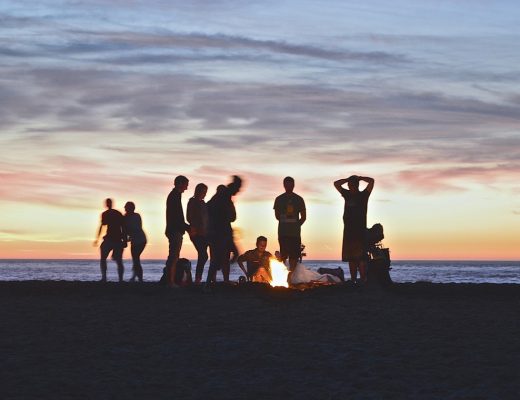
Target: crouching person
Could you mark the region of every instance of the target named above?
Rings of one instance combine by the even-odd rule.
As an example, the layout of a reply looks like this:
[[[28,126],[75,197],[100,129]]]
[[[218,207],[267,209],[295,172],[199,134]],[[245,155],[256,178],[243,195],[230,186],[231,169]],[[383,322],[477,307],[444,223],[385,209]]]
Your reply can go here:
[[[267,238],[263,236],[259,236],[256,241],[256,248],[248,251],[238,257],[237,261],[240,267],[247,277],[249,281],[269,283],[271,281],[270,266],[269,261],[272,256],[270,252],[266,251],[267,243]],[[243,266],[245,262],[247,266]]]

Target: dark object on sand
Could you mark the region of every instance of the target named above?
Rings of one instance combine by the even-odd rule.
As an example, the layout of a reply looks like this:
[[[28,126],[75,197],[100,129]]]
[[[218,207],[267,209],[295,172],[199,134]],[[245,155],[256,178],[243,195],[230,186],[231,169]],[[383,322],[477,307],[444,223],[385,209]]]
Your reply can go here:
[[[175,283],[182,286],[192,285],[192,280],[191,263],[188,259],[184,258],[180,258],[177,263]],[[169,271],[165,266],[163,269],[163,274],[159,280],[159,284],[164,285],[168,284],[168,275]]]
[[[345,280],[344,276],[344,272],[342,268],[341,267],[335,268],[324,268],[322,267],[317,270],[318,273],[324,275],[322,274],[327,274],[339,277],[342,282],[346,281]]]
[[[371,228],[367,229],[367,243],[368,257],[367,280],[368,284],[378,284],[382,286],[387,286],[393,283],[389,273],[391,269],[390,251],[388,248],[384,248],[381,241],[384,237],[383,226],[380,224],[374,224]]]

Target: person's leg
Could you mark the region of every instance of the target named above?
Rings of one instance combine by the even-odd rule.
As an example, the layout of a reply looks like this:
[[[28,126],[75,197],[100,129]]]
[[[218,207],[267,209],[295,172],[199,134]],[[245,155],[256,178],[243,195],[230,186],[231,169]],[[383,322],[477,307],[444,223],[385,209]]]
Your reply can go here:
[[[288,253],[287,242],[286,237],[282,236],[281,236],[277,239],[279,240],[280,256],[280,261],[285,264],[286,261],[288,257]]]
[[[169,243],[169,253],[168,258],[166,263],[166,267],[168,272],[168,285],[171,287],[179,287],[175,282],[176,270],[177,262],[180,256],[180,251],[182,246],[182,242],[183,238],[181,233],[176,233],[168,235]]]
[[[229,251],[225,251],[223,255],[222,262],[222,269],[223,279],[225,283],[229,282],[230,268],[230,253]]]
[[[349,268],[350,272],[351,280],[353,283],[356,282],[357,277],[357,273],[359,266],[359,261],[357,260],[350,260],[349,263]]]
[[[131,248],[130,248],[132,260],[132,275],[130,279],[129,278],[129,282],[134,282],[137,276],[136,258],[137,246],[137,245],[132,242],[131,243]]]
[[[135,245],[132,243],[131,251],[132,255],[133,267],[133,279],[138,278],[139,282],[143,282],[143,271],[142,266],[140,260],[140,256],[144,250],[145,246],[146,246],[146,242],[142,243],[136,244]]]
[[[191,239],[197,251],[198,258],[197,261],[195,279],[195,283],[200,283],[202,279],[203,272],[205,264],[208,259],[208,252],[207,250],[208,246],[206,238],[203,236],[196,236]]]
[[[286,239],[287,241],[288,250],[289,254],[289,269],[291,272],[294,271],[300,258],[301,252],[301,241],[300,237],[290,237]]]
[[[112,254],[112,259],[116,262],[117,266],[118,274],[118,278],[119,282],[123,282],[124,270],[124,266],[122,261],[123,249],[122,244],[117,244],[119,245],[115,245]]]
[[[100,259],[101,281],[106,283],[107,279],[107,260],[109,253],[112,249],[112,248],[108,242],[104,240],[101,244],[100,247]]]
[[[368,282],[367,281],[367,274],[366,263],[364,260],[360,260],[362,261],[359,261],[359,267],[360,281],[364,283]]]

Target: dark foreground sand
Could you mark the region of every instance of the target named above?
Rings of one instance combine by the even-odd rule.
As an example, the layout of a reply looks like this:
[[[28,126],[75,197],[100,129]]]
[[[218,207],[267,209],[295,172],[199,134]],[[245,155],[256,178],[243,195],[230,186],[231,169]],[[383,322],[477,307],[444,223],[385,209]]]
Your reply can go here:
[[[212,294],[204,294],[198,289],[171,290],[149,283],[142,285],[63,282],[0,282],[0,312],[1,328],[0,351],[0,398],[5,399],[196,399],[259,398],[278,399],[518,399],[520,387],[520,285],[448,285],[417,283],[396,285],[389,291],[368,288],[326,287],[305,291],[251,287],[217,287]]]

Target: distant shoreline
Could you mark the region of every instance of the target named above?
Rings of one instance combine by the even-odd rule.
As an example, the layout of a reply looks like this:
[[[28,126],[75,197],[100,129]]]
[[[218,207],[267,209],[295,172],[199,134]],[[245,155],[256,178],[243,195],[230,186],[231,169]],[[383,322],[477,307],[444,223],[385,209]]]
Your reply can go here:
[[[520,264],[520,260],[500,259],[456,259],[458,260],[450,259],[392,259],[392,262],[400,263],[409,262],[451,262],[456,263],[479,262],[493,262],[516,263]],[[99,258],[0,258],[0,262],[15,261],[99,261]],[[346,264],[344,261],[335,259],[310,259],[304,258],[302,263],[311,262],[334,262]],[[166,258],[156,258],[152,259],[142,258],[141,261],[146,262],[164,262]],[[131,257],[124,257],[123,260],[131,260]],[[192,261],[197,259],[195,258],[189,258]]]

